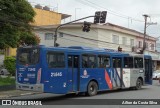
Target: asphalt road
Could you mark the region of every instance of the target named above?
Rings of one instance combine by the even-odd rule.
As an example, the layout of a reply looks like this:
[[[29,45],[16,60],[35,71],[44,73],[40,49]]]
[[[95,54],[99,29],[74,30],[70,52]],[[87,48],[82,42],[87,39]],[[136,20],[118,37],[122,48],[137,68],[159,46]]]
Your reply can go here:
[[[57,101],[58,103],[59,101],[62,105],[57,105],[51,106],[53,105],[37,106],[41,108],[44,107],[49,108],[53,107],[51,108],[80,108],[84,107],[88,108],[92,107],[97,108],[160,108],[160,104],[159,106],[155,105],[63,105],[63,101],[64,102],[69,99],[80,99],[84,100],[94,99],[112,99],[114,103],[115,100],[113,99],[160,99],[160,84],[158,82],[154,82],[154,84],[153,85],[145,86],[140,90],[129,90],[127,89],[123,90],[107,91],[98,93],[98,95],[91,97],[87,97],[82,95],[80,96],[69,96],[53,94],[48,94],[48,93],[32,95],[16,97],[10,98],[13,99],[36,99],[40,100],[43,99],[45,105],[46,104],[52,104]],[[30,108],[38,108],[35,106],[30,106]],[[25,108],[28,106],[22,106]],[[4,106],[2,107],[7,108],[9,107],[4,107]],[[14,108],[14,106],[12,107]]]

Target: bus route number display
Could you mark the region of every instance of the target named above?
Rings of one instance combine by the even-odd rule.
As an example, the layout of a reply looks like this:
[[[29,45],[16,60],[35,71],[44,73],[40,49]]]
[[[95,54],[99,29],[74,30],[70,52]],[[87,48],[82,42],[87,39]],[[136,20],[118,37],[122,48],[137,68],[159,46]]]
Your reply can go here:
[[[62,72],[52,72],[51,75],[51,77],[61,77],[62,76]]]

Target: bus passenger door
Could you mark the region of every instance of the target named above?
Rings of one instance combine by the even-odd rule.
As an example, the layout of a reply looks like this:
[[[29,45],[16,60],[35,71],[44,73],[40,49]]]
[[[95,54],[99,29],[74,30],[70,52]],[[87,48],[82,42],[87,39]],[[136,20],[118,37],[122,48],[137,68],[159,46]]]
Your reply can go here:
[[[68,86],[68,92],[75,92],[79,90],[79,76],[80,72],[79,65],[79,55],[68,55],[68,73],[67,80],[68,84],[67,82]]]
[[[113,68],[111,74],[111,82],[112,80],[113,89],[120,88],[121,88],[123,84],[121,83],[123,83],[122,80],[122,58],[120,57],[114,57],[112,58]]]
[[[149,59],[145,59],[145,84],[152,84],[152,63],[150,62],[153,62]]]

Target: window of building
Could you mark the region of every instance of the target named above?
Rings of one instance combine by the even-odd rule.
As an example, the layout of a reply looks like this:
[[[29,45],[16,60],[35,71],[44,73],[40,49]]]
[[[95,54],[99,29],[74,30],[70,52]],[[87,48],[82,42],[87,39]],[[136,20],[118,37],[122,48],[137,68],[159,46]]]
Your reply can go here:
[[[110,67],[110,57],[109,56],[99,55],[98,58],[98,66],[99,68],[103,68]]]
[[[47,53],[47,59],[48,67],[51,68],[64,68],[65,66],[65,58],[64,53],[50,51],[50,52]]]
[[[53,38],[53,33],[45,33],[45,40],[52,40]]]
[[[123,45],[127,45],[127,38],[126,37],[122,37],[122,43]]]
[[[135,68],[143,68],[143,59],[144,58],[136,57],[134,59],[134,64]]]
[[[151,50],[154,50],[154,44],[151,43]]]
[[[112,35],[112,42],[118,44],[119,44],[119,36],[115,35]]]
[[[138,41],[138,47],[141,48],[142,48],[142,41]]]
[[[85,54],[83,55],[82,56],[82,67],[85,68],[96,68],[96,56],[95,55]]]
[[[133,68],[133,57],[124,57],[124,68]]]
[[[134,44],[134,39],[130,39],[130,44],[133,48]]]

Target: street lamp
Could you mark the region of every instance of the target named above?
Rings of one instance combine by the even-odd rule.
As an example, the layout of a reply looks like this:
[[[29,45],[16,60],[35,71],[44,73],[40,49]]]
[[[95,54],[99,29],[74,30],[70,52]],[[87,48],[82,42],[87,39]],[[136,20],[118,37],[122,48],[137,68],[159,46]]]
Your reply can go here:
[[[80,8],[75,8],[75,21],[76,19],[76,12],[78,9],[82,9]]]

